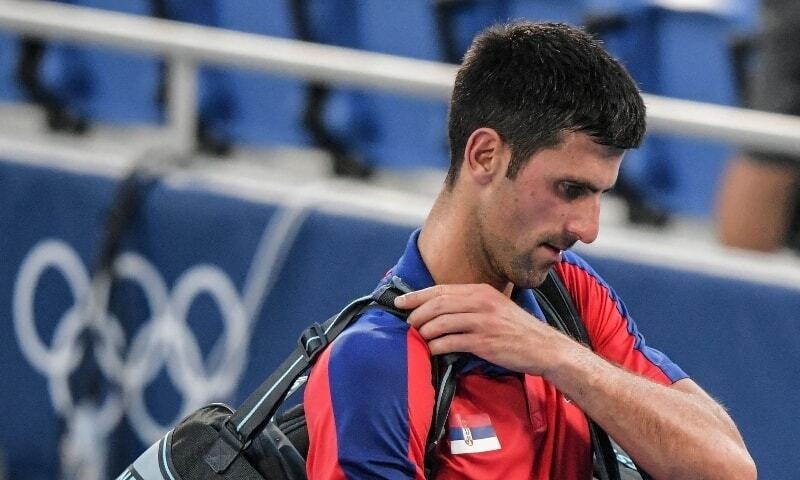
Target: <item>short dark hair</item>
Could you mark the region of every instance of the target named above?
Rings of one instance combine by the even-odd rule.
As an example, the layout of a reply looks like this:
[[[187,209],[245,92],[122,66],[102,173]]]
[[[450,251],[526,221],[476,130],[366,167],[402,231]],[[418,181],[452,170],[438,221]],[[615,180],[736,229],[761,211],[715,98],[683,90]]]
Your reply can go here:
[[[590,134],[597,143],[623,149],[639,147],[645,132],[645,107],[638,88],[623,66],[609,55],[598,41],[580,29],[559,23],[514,22],[490,27],[477,36],[470,47],[457,74],[449,111],[448,129],[451,159],[446,182],[451,187],[458,176],[468,138],[477,128],[488,127],[494,129],[510,147],[512,156],[506,175],[513,179],[527,160],[540,149],[557,146],[565,133],[575,131]]]

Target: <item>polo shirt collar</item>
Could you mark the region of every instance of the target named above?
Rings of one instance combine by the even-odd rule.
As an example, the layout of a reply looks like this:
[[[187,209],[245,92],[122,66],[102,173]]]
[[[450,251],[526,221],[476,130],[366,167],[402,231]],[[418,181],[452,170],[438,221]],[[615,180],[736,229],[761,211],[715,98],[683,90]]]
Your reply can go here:
[[[421,229],[416,229],[411,235],[408,241],[404,252],[396,264],[385,276],[381,284],[388,282],[393,276],[397,276],[405,283],[414,290],[422,289],[435,285],[434,280],[423,260],[417,244]],[[518,305],[541,321],[544,321],[544,314],[533,293],[530,289],[515,288],[512,292],[512,298]],[[504,374],[512,372],[477,358],[467,364],[464,370],[471,370],[476,367],[482,366],[485,373],[490,374]]]
[[[404,252],[397,263],[386,275],[383,283],[387,282],[393,275],[397,276],[410,287],[415,290],[420,290],[434,285],[435,283],[421,256],[417,243],[421,229],[416,229],[411,235],[408,241]],[[527,289],[519,289],[515,287],[512,293],[512,299],[521,307],[539,319],[544,319],[544,315],[531,290]]]

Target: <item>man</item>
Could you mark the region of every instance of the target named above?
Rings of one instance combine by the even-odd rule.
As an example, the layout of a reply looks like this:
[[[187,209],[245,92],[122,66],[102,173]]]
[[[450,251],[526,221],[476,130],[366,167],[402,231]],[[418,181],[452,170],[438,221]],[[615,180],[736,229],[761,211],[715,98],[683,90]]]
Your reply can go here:
[[[624,150],[638,146],[645,131],[643,102],[631,78],[590,36],[564,25],[519,23],[491,28],[475,39],[456,78],[449,116],[451,164],[444,186],[422,228],[411,236],[406,251],[384,281],[395,274],[417,291],[397,298],[397,307],[412,310],[407,323],[387,311],[370,309],[323,354],[310,377],[305,396],[310,444],[308,471],[311,480],[341,478],[424,478],[424,452],[434,404],[430,355],[464,351],[473,357],[458,374],[456,394],[448,416],[450,437],[438,449],[438,478],[591,479],[591,449],[585,411],[654,478],[754,478],[756,469],[735,426],[724,410],[664,355],[646,345],[617,295],[581,258],[567,250],[578,241],[590,243],[597,237],[601,195],[614,185]],[[552,268],[564,281],[587,327],[595,353],[542,322],[543,314],[529,289],[539,285]]]

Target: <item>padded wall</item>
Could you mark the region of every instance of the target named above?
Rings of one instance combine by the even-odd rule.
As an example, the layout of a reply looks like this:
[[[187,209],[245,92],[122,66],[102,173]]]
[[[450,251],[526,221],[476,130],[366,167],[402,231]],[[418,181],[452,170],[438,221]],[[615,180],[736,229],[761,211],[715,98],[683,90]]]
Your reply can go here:
[[[109,477],[130,462],[146,443],[190,409],[211,400],[239,402],[290,352],[301,329],[338,311],[347,300],[369,291],[401,252],[412,227],[388,217],[383,220],[251,200],[211,191],[191,183],[178,187],[158,182],[152,184],[124,236],[116,263],[118,278],[110,302],[112,314],[93,317],[84,304],[100,244],[102,227],[118,181],[109,178],[11,162],[0,162],[0,319],[7,334],[0,337],[1,388],[0,407],[6,414],[0,436],[0,448],[8,464],[9,478],[43,479],[57,476],[60,435],[91,419],[81,435],[108,444]],[[664,351],[727,406],[742,430],[764,478],[792,478],[800,468],[800,458],[793,454],[800,422],[792,407],[800,402],[796,364],[800,363],[799,290],[710,275],[601,256],[587,248],[582,250],[598,271],[620,292],[650,344]],[[112,407],[125,398],[124,412]],[[99,402],[103,415],[92,411]],[[92,349],[99,356],[80,355]]]

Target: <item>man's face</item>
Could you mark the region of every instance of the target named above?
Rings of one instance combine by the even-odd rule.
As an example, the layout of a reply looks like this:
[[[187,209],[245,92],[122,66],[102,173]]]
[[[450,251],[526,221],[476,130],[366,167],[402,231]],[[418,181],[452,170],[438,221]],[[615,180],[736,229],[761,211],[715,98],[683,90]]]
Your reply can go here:
[[[560,252],[569,248],[578,241],[590,243],[596,239],[599,229],[600,202],[602,194],[613,186],[616,180],[622,158],[622,152],[594,143],[588,135],[581,133],[568,133],[558,147],[537,151],[519,171],[514,180],[499,175],[482,197],[478,213],[477,251],[485,257],[481,263],[487,264],[491,274],[500,283],[508,281],[524,289],[538,286],[544,279],[548,270],[560,259]]]

